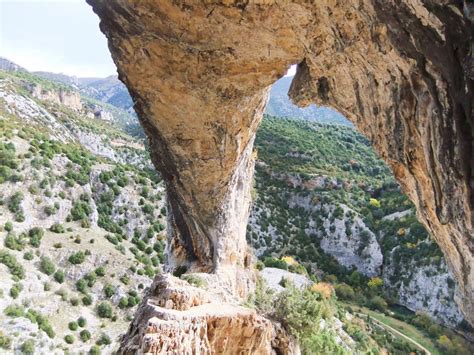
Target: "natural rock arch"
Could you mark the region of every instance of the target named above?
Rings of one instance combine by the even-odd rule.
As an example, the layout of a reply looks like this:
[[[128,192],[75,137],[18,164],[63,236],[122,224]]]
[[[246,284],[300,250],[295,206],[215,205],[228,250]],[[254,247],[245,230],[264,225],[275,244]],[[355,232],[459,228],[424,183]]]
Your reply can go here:
[[[127,86],[135,102],[135,108],[149,138],[153,162],[166,180],[169,205],[169,232],[168,269],[184,265],[193,271],[217,273],[237,295],[244,296],[252,280],[245,270],[250,261],[245,238],[254,161],[252,150],[255,133],[262,116],[270,85],[283,75],[291,63],[299,63],[289,96],[299,105],[314,103],[332,106],[342,112],[372,141],[375,148],[392,169],[398,181],[417,207],[419,217],[441,248],[459,285],[461,307],[468,321],[474,324],[474,215],[474,153],[472,21],[468,6],[459,0],[322,0],[318,1],[238,0],[163,0],[131,1],[87,0],[101,19],[101,30],[105,33],[121,79]]]

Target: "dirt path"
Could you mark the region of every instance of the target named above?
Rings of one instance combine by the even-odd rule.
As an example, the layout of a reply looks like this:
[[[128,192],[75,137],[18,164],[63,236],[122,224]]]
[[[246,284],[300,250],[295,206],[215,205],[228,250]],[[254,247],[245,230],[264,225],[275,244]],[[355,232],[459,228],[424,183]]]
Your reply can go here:
[[[432,355],[432,353],[418,342],[390,326],[372,317],[371,316],[371,320],[375,322],[378,325],[402,337],[415,345],[422,350],[428,355]],[[363,316],[367,319],[368,315],[361,313],[355,313],[356,315]]]

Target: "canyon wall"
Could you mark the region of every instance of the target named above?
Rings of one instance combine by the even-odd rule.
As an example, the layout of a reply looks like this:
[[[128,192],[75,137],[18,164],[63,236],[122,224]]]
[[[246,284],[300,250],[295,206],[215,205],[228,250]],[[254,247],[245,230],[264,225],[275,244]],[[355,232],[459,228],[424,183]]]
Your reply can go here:
[[[53,102],[57,104],[62,104],[72,109],[77,110],[81,110],[83,107],[80,96],[77,92],[60,89],[47,89],[43,88],[40,84],[36,84],[28,88],[31,92],[32,96],[39,99]]]
[[[467,319],[474,324],[473,168],[474,164],[472,103],[473,97],[472,25],[468,8],[460,0],[322,0],[317,2],[262,0],[248,1],[218,0],[162,1],[88,0],[99,17],[121,80],[127,85],[135,103],[135,108],[149,138],[153,162],[166,181],[168,198],[169,229],[168,271],[181,267],[193,272],[213,272],[227,278],[233,294],[242,298],[252,288],[252,276],[245,272],[251,261],[245,240],[245,226],[248,218],[254,159],[252,152],[254,138],[266,102],[269,86],[285,73],[291,64],[299,63],[296,76],[290,89],[290,97],[301,106],[314,103],[332,106],[344,114],[372,141],[375,148],[392,169],[403,189],[416,204],[419,216],[443,251],[449,266],[459,285],[461,307]]]

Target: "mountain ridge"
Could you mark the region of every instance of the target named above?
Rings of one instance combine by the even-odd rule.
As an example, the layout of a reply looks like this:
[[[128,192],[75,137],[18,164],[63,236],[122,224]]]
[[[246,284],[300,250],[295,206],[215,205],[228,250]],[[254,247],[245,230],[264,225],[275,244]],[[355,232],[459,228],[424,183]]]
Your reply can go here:
[[[32,73],[41,77],[75,87],[87,95],[94,98],[108,103],[125,110],[134,115],[133,106],[133,102],[125,85],[119,80],[117,75],[110,75],[106,77],[83,77],[71,76],[66,74],[43,71],[33,71]],[[289,89],[294,76],[284,76],[274,83],[270,91],[269,101],[264,113],[279,117],[296,118],[303,118],[317,122],[339,124],[353,126],[343,115],[332,109],[327,107],[317,107],[315,104],[305,108],[298,107],[292,103],[288,96]],[[18,66],[4,57],[4,62],[9,62],[13,65]],[[22,70],[27,71],[23,67]]]

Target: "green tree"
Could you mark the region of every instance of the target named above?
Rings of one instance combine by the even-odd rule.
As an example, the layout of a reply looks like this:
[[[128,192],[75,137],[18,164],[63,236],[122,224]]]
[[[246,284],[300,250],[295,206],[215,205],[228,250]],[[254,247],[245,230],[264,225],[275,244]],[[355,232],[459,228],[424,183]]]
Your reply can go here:
[[[112,314],[113,312],[112,308],[110,304],[105,302],[101,302],[97,307],[97,313],[99,317],[104,318],[112,318]]]
[[[56,269],[56,268],[53,262],[48,257],[44,256],[40,258],[40,270],[44,273],[48,275],[50,275],[54,273]]]

